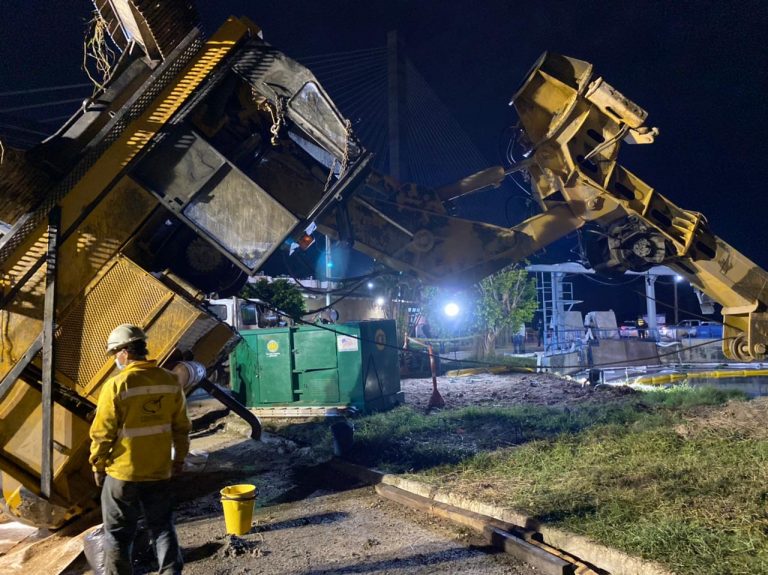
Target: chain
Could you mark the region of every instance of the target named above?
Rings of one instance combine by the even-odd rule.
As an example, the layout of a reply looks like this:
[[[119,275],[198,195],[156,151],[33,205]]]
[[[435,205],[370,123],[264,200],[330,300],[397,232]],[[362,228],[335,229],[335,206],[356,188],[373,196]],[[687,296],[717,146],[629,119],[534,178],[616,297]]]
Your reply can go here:
[[[330,187],[337,164],[339,167],[339,180],[344,175],[348,167],[349,157],[349,140],[351,136],[351,123],[347,118],[345,121],[345,132],[344,147],[341,160],[339,161],[335,158],[333,159],[327,179],[324,187],[324,191],[327,191]]]
[[[345,133],[344,148],[341,163],[339,177],[341,178],[347,170],[349,158],[349,140],[351,136],[351,123],[349,119],[345,119]]]
[[[330,188],[334,173],[337,165],[337,161],[335,157],[332,162],[324,188],[324,191],[326,191]]]
[[[272,120],[272,126],[270,127],[271,139],[271,143],[274,147],[278,145],[279,133],[281,128],[285,123],[285,112],[282,100],[276,96],[274,105],[272,104],[259,93],[253,86],[251,92],[252,99],[260,109],[265,110],[269,112]]]

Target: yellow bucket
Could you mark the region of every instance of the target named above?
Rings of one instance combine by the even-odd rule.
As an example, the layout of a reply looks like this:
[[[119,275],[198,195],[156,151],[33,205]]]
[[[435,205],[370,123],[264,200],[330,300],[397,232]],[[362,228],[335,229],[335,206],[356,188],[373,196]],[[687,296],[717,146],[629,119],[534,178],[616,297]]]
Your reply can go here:
[[[242,484],[225,487],[220,491],[224,514],[226,530],[226,534],[242,535],[247,533],[251,530],[252,517],[257,491],[256,486],[248,484]]]

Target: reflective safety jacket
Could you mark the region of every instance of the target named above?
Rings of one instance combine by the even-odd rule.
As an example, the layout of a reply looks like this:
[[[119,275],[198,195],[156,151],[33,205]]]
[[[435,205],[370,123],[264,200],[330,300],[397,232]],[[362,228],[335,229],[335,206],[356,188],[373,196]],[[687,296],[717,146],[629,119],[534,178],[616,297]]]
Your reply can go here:
[[[117,375],[105,383],[100,393],[95,417],[90,429],[91,445],[90,462],[94,471],[104,472],[116,479],[126,481],[153,481],[167,479],[171,477],[172,445],[175,461],[183,462],[189,450],[189,433],[191,426],[186,410],[186,400],[181,386],[173,374],[156,366],[155,361],[132,361]]]

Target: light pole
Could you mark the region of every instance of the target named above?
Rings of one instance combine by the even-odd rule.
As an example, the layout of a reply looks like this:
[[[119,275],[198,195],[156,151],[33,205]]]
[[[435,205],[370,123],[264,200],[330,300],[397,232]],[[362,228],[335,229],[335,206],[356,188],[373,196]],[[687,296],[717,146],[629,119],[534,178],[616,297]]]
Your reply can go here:
[[[683,279],[680,275],[676,275],[673,282],[674,288],[674,323],[676,326],[679,322],[678,317],[678,283]]]
[[[331,241],[330,237],[326,235],[325,240],[325,259],[326,293],[326,306],[330,306],[331,302],[331,278],[332,264],[331,245]]]

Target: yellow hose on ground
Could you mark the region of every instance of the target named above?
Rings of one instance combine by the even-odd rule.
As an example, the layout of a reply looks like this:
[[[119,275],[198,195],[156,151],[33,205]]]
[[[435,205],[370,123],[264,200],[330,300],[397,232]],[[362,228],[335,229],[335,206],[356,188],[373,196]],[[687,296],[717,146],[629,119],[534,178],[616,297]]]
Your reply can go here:
[[[677,373],[647,376],[640,376],[630,381],[632,384],[655,385],[661,385],[683,380],[702,379],[744,378],[749,377],[768,376],[768,369],[757,369],[753,370],[721,370],[698,372]]]

